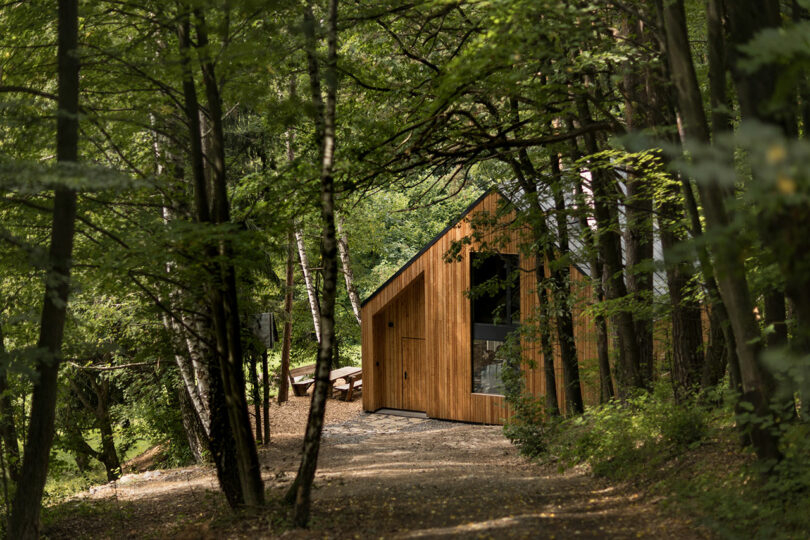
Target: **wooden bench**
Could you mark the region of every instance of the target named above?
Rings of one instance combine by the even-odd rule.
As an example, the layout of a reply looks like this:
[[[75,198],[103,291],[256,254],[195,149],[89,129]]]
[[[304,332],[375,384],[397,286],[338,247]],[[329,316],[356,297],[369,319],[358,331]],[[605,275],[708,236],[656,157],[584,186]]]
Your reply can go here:
[[[289,380],[295,396],[306,396],[309,388],[315,381],[313,377],[316,365],[314,363],[289,370]],[[296,379],[300,377],[297,381]]]
[[[351,401],[355,390],[362,391],[362,373],[357,373],[357,374],[346,377],[346,383],[341,385],[334,386],[334,391],[339,392],[342,400],[347,401]]]

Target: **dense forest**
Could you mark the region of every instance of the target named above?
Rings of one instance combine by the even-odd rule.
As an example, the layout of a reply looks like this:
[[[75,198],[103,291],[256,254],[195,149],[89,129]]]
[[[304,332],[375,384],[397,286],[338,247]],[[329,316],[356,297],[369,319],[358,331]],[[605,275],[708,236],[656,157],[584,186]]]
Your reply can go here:
[[[614,473],[623,463],[696,448],[717,428],[751,454],[720,499],[741,501],[723,512],[734,519],[758,504],[764,520],[788,513],[787,531],[801,536],[810,481],[807,413],[803,405],[810,388],[810,181],[807,166],[810,113],[810,1],[636,0],[602,2],[533,0],[302,1],[113,0],[14,0],[0,4],[0,423],[3,529],[8,538],[39,538],[42,508],[69,492],[121,477],[123,460],[162,443],[169,465],[213,461],[221,493],[234,510],[267,505],[257,448],[273,439],[267,417],[270,402],[287,400],[289,369],[316,362],[311,402],[298,473],[285,495],[295,527],[308,526],[331,368],[360,364],[360,303],[479,196],[493,189],[506,196],[523,252],[531,256],[539,309],[532,324],[498,353],[516,369],[503,376],[511,412],[504,432],[527,456],[590,464],[596,473]],[[530,341],[542,350],[547,380],[544,396],[530,395],[522,384],[520,347]],[[579,366],[573,319],[583,313],[591,320],[599,355],[587,366]],[[589,275],[587,295],[569,276],[573,264]],[[596,389],[596,402],[583,401],[583,384]]]

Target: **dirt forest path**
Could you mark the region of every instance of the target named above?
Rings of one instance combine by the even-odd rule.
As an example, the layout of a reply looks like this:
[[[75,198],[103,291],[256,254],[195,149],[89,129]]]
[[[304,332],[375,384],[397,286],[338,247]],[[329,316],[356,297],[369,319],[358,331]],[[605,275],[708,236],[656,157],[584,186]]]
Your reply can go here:
[[[455,537],[486,538],[701,538],[700,533],[678,516],[667,517],[653,502],[581,472],[558,473],[552,469],[529,462],[503,437],[502,428],[360,412],[359,403],[346,404],[330,400],[313,501],[311,528],[307,530],[288,529],[288,510],[277,501],[295,476],[308,400],[301,398],[274,410],[273,442],[261,452],[270,507],[257,516],[234,516],[224,505],[211,468],[193,467],[125,476],[117,485],[108,484],[48,512],[53,516],[44,531],[49,538],[380,538],[432,538]]]

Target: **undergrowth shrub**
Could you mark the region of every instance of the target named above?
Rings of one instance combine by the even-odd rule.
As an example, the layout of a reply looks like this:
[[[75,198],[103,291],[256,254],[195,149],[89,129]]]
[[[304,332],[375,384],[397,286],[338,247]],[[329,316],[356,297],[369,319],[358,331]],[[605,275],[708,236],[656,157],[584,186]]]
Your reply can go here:
[[[680,508],[697,517],[698,522],[712,530],[718,538],[775,539],[806,539],[810,528],[810,465],[807,458],[810,454],[810,426],[806,422],[789,425],[780,443],[785,458],[766,474],[762,464],[755,459],[751,449],[746,461],[734,460],[722,467],[715,464],[701,467],[697,475],[670,479],[665,482],[666,490],[674,493]],[[722,435],[737,444],[738,434],[737,428],[730,424]],[[733,419],[733,413],[729,412],[728,417]]]
[[[546,452],[548,443],[556,424],[546,417],[544,403],[536,398],[526,390],[524,377],[521,369],[523,362],[521,354],[520,339],[518,333],[507,337],[505,342],[496,353],[497,357],[503,360],[502,378],[506,401],[514,413],[504,421],[504,435],[516,446],[523,455],[534,458],[539,456]]]
[[[507,401],[515,413],[506,423],[504,433],[526,456],[558,458],[564,466],[585,463],[590,465],[594,474],[611,477],[624,477],[636,473],[638,469],[653,466],[686,449],[698,445],[707,436],[709,417],[707,411],[694,400],[675,404],[671,387],[666,383],[659,383],[652,392],[640,392],[622,401],[614,400],[606,404],[588,408],[584,414],[564,420],[549,418],[545,415],[543,404],[525,391],[523,379],[516,369],[513,350],[507,350],[505,357],[508,368],[504,370]]]

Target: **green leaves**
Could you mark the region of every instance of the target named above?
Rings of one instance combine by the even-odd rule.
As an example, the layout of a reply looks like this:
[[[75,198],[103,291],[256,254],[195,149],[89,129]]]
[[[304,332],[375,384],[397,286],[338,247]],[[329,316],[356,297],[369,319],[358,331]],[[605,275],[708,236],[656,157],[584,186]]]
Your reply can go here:
[[[138,179],[129,174],[96,165],[70,162],[51,162],[41,163],[17,161],[0,162],[0,189],[23,195],[31,195],[61,187],[83,192],[96,192],[100,191],[119,192],[146,186],[146,181]]]

